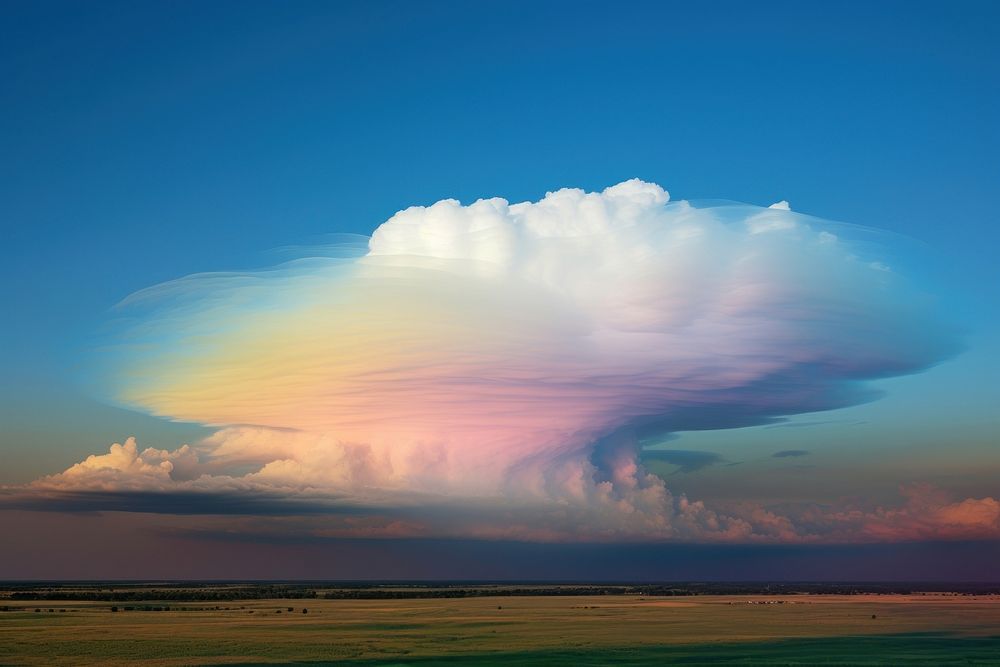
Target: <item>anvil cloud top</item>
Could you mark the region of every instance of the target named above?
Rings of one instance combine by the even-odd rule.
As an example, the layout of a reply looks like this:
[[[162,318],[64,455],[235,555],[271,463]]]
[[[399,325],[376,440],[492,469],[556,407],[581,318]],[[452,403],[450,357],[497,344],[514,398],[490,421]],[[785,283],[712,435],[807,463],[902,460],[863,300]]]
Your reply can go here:
[[[443,505],[462,511],[462,523],[412,527],[423,534],[492,535],[548,539],[829,539],[774,516],[725,515],[670,493],[663,479],[644,470],[641,451],[680,431],[766,424],[777,418],[857,404],[874,397],[864,381],[921,370],[958,349],[954,335],[935,316],[933,302],[891,264],[893,237],[796,214],[784,201],[767,208],[740,204],[672,202],[663,187],[634,179],[595,193],[563,188],[533,203],[484,198],[465,207],[454,199],[402,210],[381,225],[363,247],[359,242],[315,248],[296,261],[256,272],[196,275],[139,292],[119,306],[116,335],[104,351],[109,391],[124,404],[162,416],[219,427],[217,433],[193,448],[138,453],[134,441],[38,482],[39,487],[61,490],[216,492],[243,486],[282,502],[306,497],[336,506],[414,512]]]

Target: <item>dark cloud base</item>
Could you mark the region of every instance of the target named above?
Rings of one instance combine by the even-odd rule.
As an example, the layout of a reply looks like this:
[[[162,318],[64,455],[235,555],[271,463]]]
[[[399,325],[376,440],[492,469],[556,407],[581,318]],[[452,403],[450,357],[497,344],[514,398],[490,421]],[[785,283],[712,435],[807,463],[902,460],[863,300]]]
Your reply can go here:
[[[410,580],[685,581],[945,581],[996,582],[1000,541],[969,541],[797,546],[783,545],[601,544],[572,543],[562,544],[456,539],[376,539],[254,540],[239,531],[231,533],[150,528],[139,514],[94,515],[0,511],[0,527],[8,538],[0,554],[0,579],[125,579]]]
[[[685,473],[691,473],[713,465],[725,462],[724,458],[718,453],[693,450],[643,450],[641,457],[644,463],[653,462],[663,462],[677,467],[676,472]]]
[[[0,509],[44,511],[69,513],[118,512],[183,515],[293,516],[339,514],[370,514],[374,509],[354,504],[338,503],[336,498],[327,496],[319,500],[306,497],[288,497],[275,494],[222,492],[183,492],[111,491],[107,492],[87,491],[83,492],[14,493],[0,494]]]

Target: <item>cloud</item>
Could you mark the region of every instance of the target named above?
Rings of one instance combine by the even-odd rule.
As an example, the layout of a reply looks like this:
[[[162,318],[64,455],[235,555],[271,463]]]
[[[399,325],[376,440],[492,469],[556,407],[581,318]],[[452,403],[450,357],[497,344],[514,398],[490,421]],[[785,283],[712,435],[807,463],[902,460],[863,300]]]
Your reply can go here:
[[[801,532],[822,535],[830,541],[898,541],[1000,539],[1000,501],[992,497],[956,499],[943,490],[927,483],[914,483],[900,488],[904,503],[896,507],[865,508],[861,506],[811,507],[798,511],[794,519]]]
[[[453,538],[549,542],[637,542],[832,544],[956,540],[1000,540],[1000,501],[992,497],[936,500],[906,498],[897,506],[866,506],[853,502],[825,505],[802,503],[770,507],[750,502],[713,508],[681,496],[673,503],[672,530],[668,533],[646,520],[626,524],[632,532],[605,523],[591,524],[592,515],[584,508],[531,505],[515,506],[483,501],[443,502],[437,505],[366,507],[332,498],[308,498],[262,493],[235,492],[201,493],[176,489],[170,492],[71,492],[52,494],[0,494],[0,509],[70,512],[138,512],[202,517],[194,521],[206,537],[223,533],[239,539],[279,542],[338,539]],[[925,488],[940,497],[939,490],[916,483],[903,489]]]
[[[807,456],[811,453],[806,450],[801,450],[794,449],[790,450],[783,450],[776,452],[771,456],[774,458],[787,458]]]
[[[164,417],[216,426],[215,435],[174,452],[137,449],[133,440],[36,484],[51,491],[165,490],[333,497],[338,505],[391,508],[474,508],[484,520],[462,523],[469,532],[645,538],[752,535],[756,527],[669,492],[663,480],[642,468],[642,445],[684,430],[729,428],[771,423],[785,415],[834,409],[877,397],[865,381],[919,371],[955,352],[955,339],[936,317],[929,299],[899,272],[876,269],[873,262],[893,263],[891,239],[774,207],[673,202],[660,186],[632,179],[595,194],[568,188],[522,204],[487,198],[466,206],[453,199],[402,210],[380,226],[365,244],[351,241],[312,249],[293,261],[266,270],[196,275],[138,292],[121,304],[98,361],[100,384],[117,403]],[[783,531],[761,514],[756,519],[768,535]],[[688,456],[687,471],[701,466]]]
[[[0,492],[0,508],[64,512],[133,512],[146,514],[251,516],[303,516],[371,513],[374,509],[351,503],[338,503],[336,497],[310,497],[306,494],[284,495],[260,489],[234,489],[200,490],[195,486],[180,485],[160,490],[97,489],[67,485],[65,489],[34,485],[26,489],[9,489]]]
[[[641,457],[643,462],[656,461],[662,461],[678,467],[677,472],[684,473],[690,473],[726,461],[720,454],[710,452],[687,450],[673,450],[649,449],[643,451]]]
[[[781,420],[776,423],[769,424],[765,428],[771,429],[778,428],[805,428],[831,424],[841,424],[849,426],[855,426],[867,423],[865,420],[855,420],[851,421],[831,419],[829,420],[793,421]]]
[[[56,489],[65,487],[83,490],[112,490],[160,488],[168,486],[174,481],[187,479],[197,462],[197,455],[188,444],[172,451],[147,448],[139,452],[135,437],[129,437],[123,444],[113,443],[107,454],[90,456],[57,475],[44,477],[34,483],[34,487]]]

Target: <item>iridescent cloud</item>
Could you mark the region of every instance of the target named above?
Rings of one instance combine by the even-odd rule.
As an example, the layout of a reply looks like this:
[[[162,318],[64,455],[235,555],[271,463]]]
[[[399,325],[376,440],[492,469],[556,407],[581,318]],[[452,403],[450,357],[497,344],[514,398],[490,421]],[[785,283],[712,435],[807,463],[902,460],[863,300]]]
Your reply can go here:
[[[662,479],[643,470],[639,451],[679,431],[757,425],[791,414],[838,408],[874,398],[867,380],[919,371],[955,352],[955,337],[934,313],[933,302],[893,264],[894,239],[792,212],[784,202],[765,208],[741,204],[670,202],[666,190],[634,179],[593,194],[566,188],[527,204],[487,198],[465,207],[452,199],[399,212],[379,227],[367,242],[316,248],[303,258],[263,271],[196,275],[145,290],[122,303],[115,337],[103,351],[104,385],[117,402],[157,415],[218,426],[217,434],[183,452],[139,451],[131,444],[37,483],[48,488],[136,488],[174,489],[257,488],[292,494],[333,494],[365,506],[430,507],[465,505],[467,534],[503,533],[503,525],[524,525],[521,536],[739,537],[787,534],[783,519],[759,513],[754,521],[722,515],[669,492]]]

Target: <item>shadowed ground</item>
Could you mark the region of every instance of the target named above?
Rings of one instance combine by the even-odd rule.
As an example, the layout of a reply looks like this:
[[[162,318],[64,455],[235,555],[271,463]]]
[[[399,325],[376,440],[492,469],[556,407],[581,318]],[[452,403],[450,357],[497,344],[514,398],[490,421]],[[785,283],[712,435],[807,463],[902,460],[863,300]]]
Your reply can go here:
[[[527,651],[482,655],[417,658],[402,660],[381,660],[305,663],[314,665],[331,664],[362,667],[369,666],[449,664],[476,665],[649,665],[653,664],[812,665],[872,665],[895,664],[936,665],[987,665],[1000,664],[1000,637],[961,637],[932,633],[912,633],[888,636],[821,638],[737,643],[701,644],[663,647],[617,648],[570,651]]]

